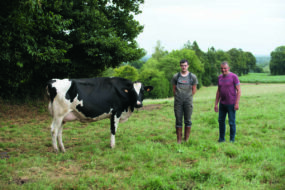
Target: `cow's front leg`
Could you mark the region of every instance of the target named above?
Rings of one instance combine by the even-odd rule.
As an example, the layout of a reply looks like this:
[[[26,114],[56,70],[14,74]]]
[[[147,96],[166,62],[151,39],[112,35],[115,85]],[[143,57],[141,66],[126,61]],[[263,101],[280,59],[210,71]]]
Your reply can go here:
[[[121,117],[119,117],[114,113],[113,113],[110,120],[111,120],[110,133],[111,131],[111,140],[110,144],[111,148],[114,148],[115,146],[115,136],[118,126],[120,118]]]

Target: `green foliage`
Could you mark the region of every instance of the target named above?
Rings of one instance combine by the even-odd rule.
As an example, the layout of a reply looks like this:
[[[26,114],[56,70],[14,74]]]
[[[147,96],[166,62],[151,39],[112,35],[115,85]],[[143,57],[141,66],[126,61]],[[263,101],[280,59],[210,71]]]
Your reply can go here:
[[[118,68],[114,69],[114,76],[128,79],[132,81],[136,81],[138,79],[139,75],[137,69],[129,65],[124,65],[126,66],[122,66]]]
[[[157,45],[155,46],[155,50],[153,54],[152,53],[152,58],[157,60],[158,61],[166,55],[168,54],[168,53],[161,44],[161,41],[157,41]]]
[[[229,64],[230,64],[231,71],[239,75],[240,76],[244,74],[248,74],[250,70],[252,70],[255,68],[256,64],[256,60],[252,53],[248,52],[244,52],[240,49],[233,48],[227,52],[229,54],[230,58]]]
[[[149,68],[151,69],[144,69],[140,74],[139,80],[144,84],[154,86],[154,88],[152,92],[150,93],[146,93],[145,96],[147,98],[164,98],[169,96],[168,91],[169,93],[169,81],[166,79],[163,71],[158,71],[160,70]]]
[[[285,75],[285,46],[281,46],[279,47],[278,47],[272,52],[271,53],[270,70],[271,74],[274,75]]]
[[[44,88],[46,81],[52,78],[63,78],[67,77],[71,78],[94,77],[104,70],[109,67],[115,67],[124,62],[137,60],[145,54],[144,50],[139,48],[135,40],[138,34],[142,32],[143,28],[133,17],[140,13],[139,6],[145,0],[120,0],[116,1],[80,0],[69,1],[65,0],[43,0],[39,1],[31,0],[26,0],[22,1],[1,1],[0,26],[1,24],[0,41],[0,47],[1,51],[0,58],[1,63],[0,78],[0,97],[18,97],[22,98],[31,95],[37,96]]]
[[[187,49],[183,49],[179,50],[174,50],[164,57],[159,64],[159,66],[167,75],[166,74],[167,79],[171,81],[172,78],[175,73],[180,72],[181,68],[180,67],[180,60],[185,59],[187,59],[189,63],[189,71],[193,73],[197,76],[199,83],[198,82],[198,87],[199,89],[202,85],[202,75],[204,71],[204,66],[196,55],[195,51]],[[171,87],[169,94],[169,95],[172,94],[172,89]]]
[[[139,70],[139,68],[140,70],[146,61],[140,60],[135,60],[137,61],[128,62],[129,65],[134,67]]]

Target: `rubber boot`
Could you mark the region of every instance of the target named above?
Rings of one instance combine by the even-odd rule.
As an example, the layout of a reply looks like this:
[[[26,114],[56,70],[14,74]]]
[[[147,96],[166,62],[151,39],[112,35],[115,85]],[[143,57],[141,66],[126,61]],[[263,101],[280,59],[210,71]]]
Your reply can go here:
[[[184,137],[184,141],[187,142],[189,139],[190,134],[191,130],[191,127],[185,127]]]
[[[182,127],[176,127],[177,141],[178,144],[181,144],[182,138]]]

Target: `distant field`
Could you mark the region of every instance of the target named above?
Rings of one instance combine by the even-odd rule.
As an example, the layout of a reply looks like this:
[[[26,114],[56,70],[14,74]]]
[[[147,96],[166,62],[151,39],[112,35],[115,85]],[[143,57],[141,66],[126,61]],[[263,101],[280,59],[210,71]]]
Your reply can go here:
[[[268,73],[248,73],[250,74],[246,75],[239,77],[240,81],[240,82],[245,83],[285,83],[285,75],[279,75],[275,76],[271,75]]]

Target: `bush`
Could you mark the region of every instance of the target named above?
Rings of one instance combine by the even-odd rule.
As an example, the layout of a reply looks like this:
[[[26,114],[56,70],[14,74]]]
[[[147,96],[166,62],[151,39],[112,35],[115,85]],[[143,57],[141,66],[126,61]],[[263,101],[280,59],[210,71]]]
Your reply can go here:
[[[150,85],[154,87],[153,91],[151,93],[147,94],[145,94],[146,96],[146,98],[164,98],[168,97],[169,85],[169,83],[165,76],[163,72],[156,69],[146,69],[142,71],[139,78],[141,82],[145,84],[146,85]]]
[[[115,69],[114,71],[114,73],[115,71],[114,76],[119,77],[125,78],[131,80],[131,81],[135,81],[137,80],[139,75],[137,69],[129,65],[125,65]]]

